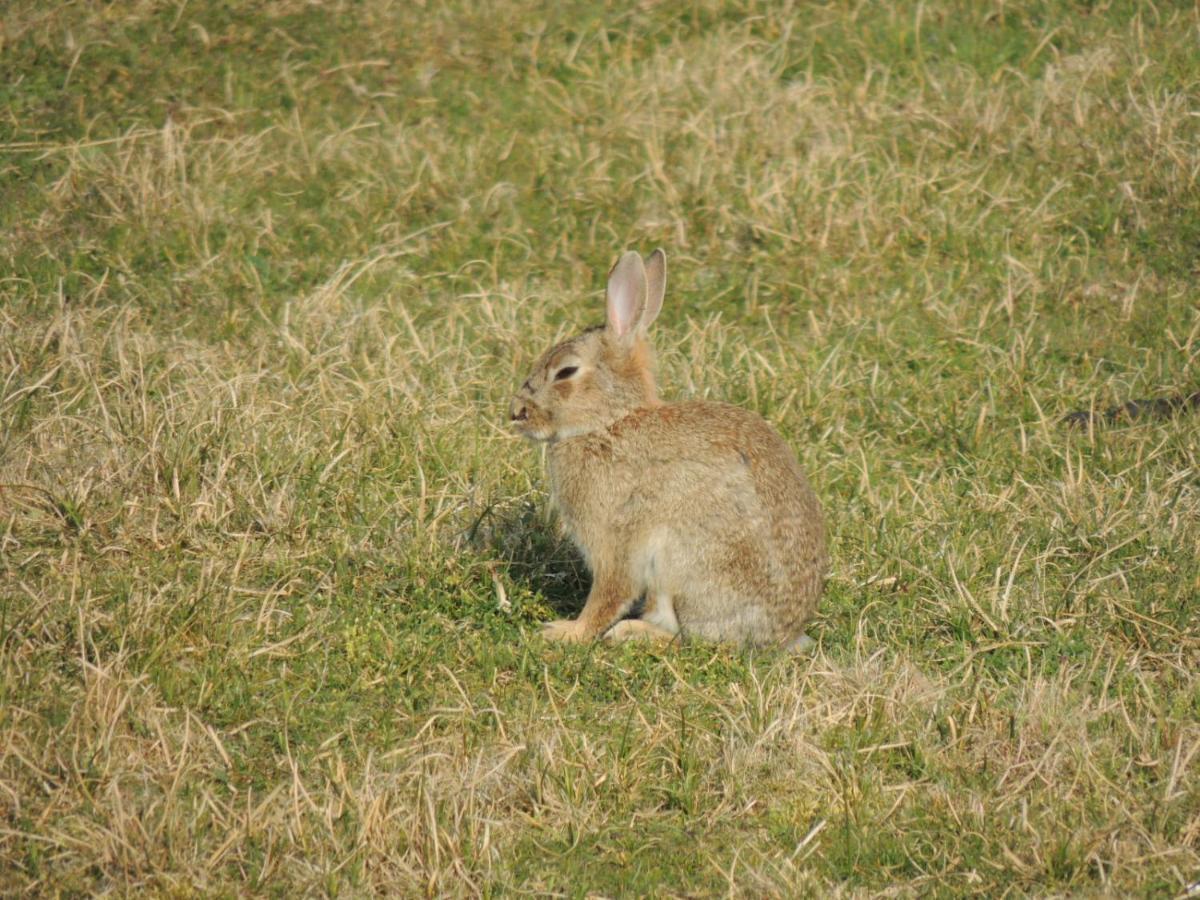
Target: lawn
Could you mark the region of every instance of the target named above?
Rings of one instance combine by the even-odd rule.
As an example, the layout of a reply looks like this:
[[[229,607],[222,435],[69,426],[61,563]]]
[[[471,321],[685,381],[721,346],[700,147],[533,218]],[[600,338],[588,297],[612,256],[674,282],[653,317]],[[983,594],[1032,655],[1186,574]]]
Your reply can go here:
[[[1197,390],[1200,343],[1200,11],[1170,2],[636,3],[180,2],[11,0],[0,15],[0,894],[87,895],[1045,895],[1182,896],[1200,875],[1200,416],[1068,430],[1066,413]],[[670,260],[666,303],[655,330],[665,397],[723,399],[761,412],[793,445],[826,510],[833,563],[808,657],[693,642],[671,647],[546,644],[539,624],[577,610],[589,582],[548,505],[540,452],[505,429],[508,399],[549,342],[601,319],[604,274],[622,250],[664,247]]]

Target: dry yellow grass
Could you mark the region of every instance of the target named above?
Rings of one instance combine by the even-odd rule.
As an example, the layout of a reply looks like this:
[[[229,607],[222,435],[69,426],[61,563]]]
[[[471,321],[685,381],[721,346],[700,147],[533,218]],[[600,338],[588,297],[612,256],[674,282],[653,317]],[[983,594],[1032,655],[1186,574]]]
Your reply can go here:
[[[209,4],[11,4],[0,36],[0,536],[0,889],[3,893],[760,895],[1073,894],[1178,896],[1200,879],[1200,495],[1194,418],[1075,434],[1057,424],[1067,410],[1193,389],[1200,336],[1195,242],[1200,238],[1197,12],[1189,6],[917,3],[887,8],[745,3],[549,9],[520,4],[279,3],[243,9]],[[715,647],[562,649],[540,643],[536,626],[582,598],[586,574],[555,533],[536,455],[502,430],[503,407],[533,357],[555,337],[597,318],[603,271],[622,248],[670,251],[673,277],[657,336],[667,393],[725,399],[760,410],[793,442],[829,513],[835,563],[812,658],[800,660]]]

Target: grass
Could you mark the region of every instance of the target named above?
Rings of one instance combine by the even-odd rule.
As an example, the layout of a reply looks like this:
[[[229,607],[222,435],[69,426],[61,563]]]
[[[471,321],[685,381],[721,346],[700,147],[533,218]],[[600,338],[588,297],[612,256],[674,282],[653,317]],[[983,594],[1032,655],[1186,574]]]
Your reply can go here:
[[[1194,390],[1200,342],[1200,20],[1191,5],[1063,2],[844,4],[503,4],[30,2],[15,0],[0,29],[0,892],[46,894],[1026,895],[1179,895],[1200,878],[1200,451],[1194,418],[1075,433],[1057,424],[1066,411]],[[534,357],[556,336],[597,320],[603,272],[622,249],[662,246],[672,259],[667,303],[657,329],[665,394],[726,399],[761,411],[794,445],[827,510],[835,565],[809,659],[696,644],[670,649],[546,646],[537,624],[578,606],[587,574],[553,526],[537,452],[504,433],[504,406]]]

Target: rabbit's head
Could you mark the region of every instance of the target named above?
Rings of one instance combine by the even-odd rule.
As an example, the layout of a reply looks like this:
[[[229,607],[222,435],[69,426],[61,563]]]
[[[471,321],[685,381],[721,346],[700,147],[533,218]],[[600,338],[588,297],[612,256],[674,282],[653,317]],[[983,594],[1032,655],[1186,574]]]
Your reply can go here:
[[[550,348],[540,358],[510,404],[510,423],[519,434],[534,441],[556,441],[603,429],[639,408],[657,404],[653,352],[645,333],[661,309],[665,288],[665,253],[657,249],[644,263],[638,252],[626,252],[609,274],[606,296],[607,322]]]

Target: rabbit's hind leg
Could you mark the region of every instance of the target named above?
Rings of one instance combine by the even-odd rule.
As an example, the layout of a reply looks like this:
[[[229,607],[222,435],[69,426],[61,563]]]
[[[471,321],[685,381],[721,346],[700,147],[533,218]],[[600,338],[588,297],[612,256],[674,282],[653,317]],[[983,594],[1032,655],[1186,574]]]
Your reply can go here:
[[[669,642],[674,640],[678,637],[678,633],[673,633],[641,619],[625,619],[618,622],[605,633],[605,639],[614,643],[618,643],[632,640],[662,642]]]
[[[680,627],[675,614],[673,602],[670,595],[661,592],[647,594],[637,618],[630,618],[619,621],[604,636],[614,642],[618,642],[632,639],[670,641],[679,637]]]
[[[655,627],[673,636],[680,632],[680,625],[676,614],[672,597],[661,589],[657,591],[648,591],[641,611],[638,618]]]

